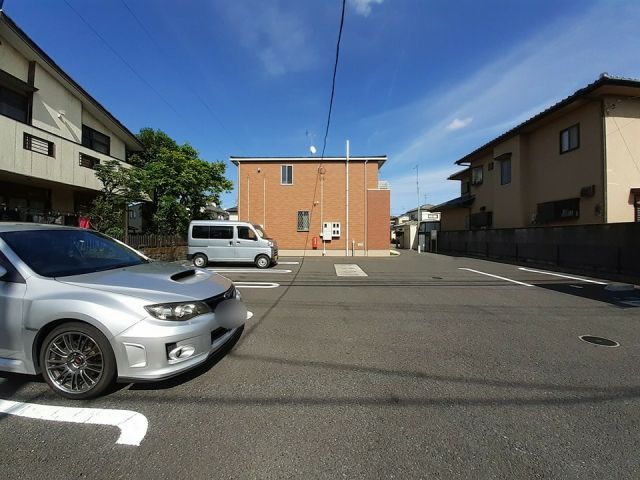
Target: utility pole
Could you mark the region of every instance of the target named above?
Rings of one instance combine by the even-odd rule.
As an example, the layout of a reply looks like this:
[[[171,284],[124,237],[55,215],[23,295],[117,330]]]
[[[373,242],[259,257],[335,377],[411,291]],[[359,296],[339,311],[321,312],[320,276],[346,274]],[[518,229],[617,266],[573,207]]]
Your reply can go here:
[[[418,239],[417,246],[417,252],[420,253],[419,230],[421,217],[420,206],[420,201],[419,178],[419,166],[417,164],[415,167],[416,173],[416,177],[417,199],[418,203],[417,210],[417,219],[416,238]]]

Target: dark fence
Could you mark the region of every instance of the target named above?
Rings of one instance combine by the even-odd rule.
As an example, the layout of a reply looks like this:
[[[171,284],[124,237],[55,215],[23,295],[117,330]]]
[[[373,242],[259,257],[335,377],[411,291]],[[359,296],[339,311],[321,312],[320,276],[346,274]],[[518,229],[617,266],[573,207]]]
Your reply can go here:
[[[146,234],[129,234],[117,238],[135,249],[146,248],[171,247],[182,246],[187,246],[187,241],[185,237],[181,235],[168,235]]]
[[[562,227],[541,227],[464,231],[442,231],[438,233],[438,253],[483,257],[493,259],[553,266],[588,272],[617,274],[640,278],[640,223],[619,223],[617,224],[570,226]]]

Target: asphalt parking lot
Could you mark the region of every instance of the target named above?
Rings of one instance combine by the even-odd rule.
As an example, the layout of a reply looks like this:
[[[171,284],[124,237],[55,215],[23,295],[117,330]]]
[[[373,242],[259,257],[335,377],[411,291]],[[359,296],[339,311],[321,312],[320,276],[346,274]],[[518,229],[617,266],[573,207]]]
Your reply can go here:
[[[395,258],[289,258],[270,270],[222,266],[211,267],[236,281],[253,316],[233,350],[193,372],[162,383],[125,385],[101,399],[70,403],[56,396],[38,379],[4,374],[0,379],[0,399],[13,402],[136,412],[148,420],[146,433],[138,428],[139,446],[117,444],[121,430],[113,426],[61,422],[0,413],[0,469],[3,478],[49,478],[52,474],[72,478],[640,478],[640,418],[640,296],[637,291],[611,291],[603,280],[473,259],[406,252]],[[612,349],[579,340],[585,334],[605,337],[620,343]],[[358,265],[339,269],[334,264]]]

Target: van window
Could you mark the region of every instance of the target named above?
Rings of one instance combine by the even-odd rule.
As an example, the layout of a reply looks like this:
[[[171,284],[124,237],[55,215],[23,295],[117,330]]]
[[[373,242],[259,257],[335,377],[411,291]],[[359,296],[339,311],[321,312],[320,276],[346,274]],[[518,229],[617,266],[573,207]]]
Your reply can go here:
[[[257,237],[254,231],[248,227],[244,226],[239,226],[237,227],[238,231],[238,239],[252,240],[257,241]]]
[[[208,239],[209,237],[209,226],[205,226],[195,225],[192,230],[192,238],[201,239]]]
[[[208,238],[215,239],[233,239],[233,226],[210,226],[210,237]]]

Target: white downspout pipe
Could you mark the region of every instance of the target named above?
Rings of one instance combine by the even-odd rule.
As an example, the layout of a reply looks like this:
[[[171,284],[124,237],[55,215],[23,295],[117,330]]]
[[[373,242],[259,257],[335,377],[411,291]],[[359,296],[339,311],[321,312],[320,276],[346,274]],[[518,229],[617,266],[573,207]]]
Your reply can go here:
[[[366,159],[364,163],[364,252],[365,256],[368,256],[368,215],[368,203],[367,172],[367,165],[368,159]]]
[[[345,255],[349,257],[349,166],[350,144],[348,139],[346,142],[346,228],[345,251]]]

